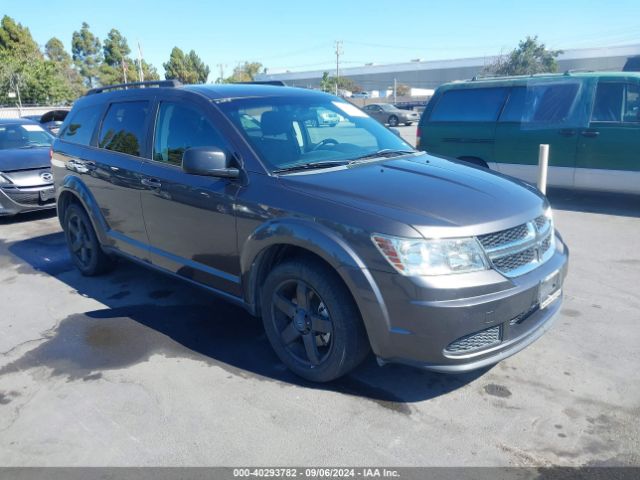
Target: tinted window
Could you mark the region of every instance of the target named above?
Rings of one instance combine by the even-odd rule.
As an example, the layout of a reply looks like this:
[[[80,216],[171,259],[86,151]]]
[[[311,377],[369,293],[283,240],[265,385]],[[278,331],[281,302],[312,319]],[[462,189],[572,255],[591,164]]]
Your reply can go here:
[[[100,107],[87,107],[71,112],[69,121],[64,128],[59,137],[67,141],[83,145],[89,145],[94,131],[99,119],[100,111]]]
[[[598,122],[620,122],[622,111],[624,95],[624,84],[612,83],[599,83],[597,89],[591,120]]]
[[[626,122],[640,122],[640,86],[636,84],[628,84],[626,92],[625,107],[623,121]]]
[[[44,130],[39,125],[31,124],[0,124],[0,150],[11,149],[25,149],[41,147],[47,147],[51,145],[54,137]]]
[[[215,146],[221,148],[225,148],[225,143],[217,130],[203,114],[203,113],[192,107],[173,103],[161,103],[156,126],[154,140],[154,160],[178,165],[182,164],[182,156],[185,150],[192,147]],[[250,122],[249,118],[244,120]]]
[[[144,130],[145,122],[148,112],[148,102],[144,101],[136,101],[138,102],[113,103],[109,108],[102,125],[99,140],[99,147],[135,156],[140,156],[142,147],[144,140]]]
[[[446,91],[435,106],[430,118],[431,121],[458,121],[489,122],[496,121],[501,108],[504,102],[508,89],[504,88],[476,88],[472,89],[459,89]]]
[[[504,109],[500,117],[501,122],[546,123],[563,123],[568,119],[579,88],[577,83],[555,84],[548,84],[532,85],[528,87],[517,87],[512,89]]]

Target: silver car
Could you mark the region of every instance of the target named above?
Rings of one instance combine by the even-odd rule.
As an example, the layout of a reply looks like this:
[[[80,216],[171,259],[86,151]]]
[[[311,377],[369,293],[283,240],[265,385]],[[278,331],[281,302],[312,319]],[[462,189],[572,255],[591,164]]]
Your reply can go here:
[[[55,208],[55,200],[50,162],[50,150],[54,137],[37,123],[26,119],[1,119],[0,124],[0,216],[8,216],[27,211]]]
[[[379,103],[381,104],[372,104],[366,105],[363,109],[367,114],[384,124],[394,127],[402,123],[406,125],[410,125],[414,122],[418,122],[419,118],[419,114],[411,110],[406,110],[400,109],[391,104]]]

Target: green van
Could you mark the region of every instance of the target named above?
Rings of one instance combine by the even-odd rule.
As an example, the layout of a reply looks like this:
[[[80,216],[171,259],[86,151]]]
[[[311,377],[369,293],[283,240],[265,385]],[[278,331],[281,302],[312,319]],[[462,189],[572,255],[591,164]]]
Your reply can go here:
[[[421,117],[417,135],[417,147],[433,154],[457,158],[502,172],[532,183],[536,183],[539,144],[550,145],[548,185],[559,187],[611,191],[640,194],[640,72],[599,72],[579,73],[569,72],[561,74],[476,79],[445,84],[438,88]]]

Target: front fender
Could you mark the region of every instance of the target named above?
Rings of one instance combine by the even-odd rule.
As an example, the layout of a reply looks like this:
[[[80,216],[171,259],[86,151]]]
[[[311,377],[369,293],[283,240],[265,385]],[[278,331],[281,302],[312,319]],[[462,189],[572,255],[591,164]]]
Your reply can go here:
[[[308,220],[288,218],[279,218],[263,224],[248,237],[241,249],[240,264],[243,285],[248,286],[245,290],[245,302],[254,309],[256,304],[256,292],[261,287],[257,283],[258,272],[263,255],[270,247],[278,245],[287,245],[301,248],[311,252],[320,257],[334,269],[346,284],[360,311],[373,350],[377,353],[379,341],[387,337],[390,327],[389,317],[381,292],[368,269],[353,249],[335,232],[324,226]]]

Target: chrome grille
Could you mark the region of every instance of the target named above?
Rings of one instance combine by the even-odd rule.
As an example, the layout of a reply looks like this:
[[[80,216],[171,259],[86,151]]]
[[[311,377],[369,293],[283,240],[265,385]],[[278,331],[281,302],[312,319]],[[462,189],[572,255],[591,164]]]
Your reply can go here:
[[[40,189],[32,189],[28,190],[24,189],[8,188],[2,191],[13,201],[22,205],[32,206],[43,205],[56,202],[53,198],[48,201],[44,202],[40,201]]]
[[[451,343],[445,348],[445,352],[451,354],[461,354],[480,349],[489,347],[493,345],[498,344],[501,340],[501,326],[499,325],[460,338]]]
[[[553,253],[553,227],[551,219],[542,214],[531,221],[506,230],[477,237],[495,269],[510,277],[518,276],[532,270],[549,259]]]
[[[535,260],[536,256],[535,248],[528,248],[528,249],[514,254],[496,258],[493,262],[494,266],[500,271],[509,272],[530,263]]]
[[[478,237],[482,245],[486,248],[490,248],[517,241],[526,238],[528,231],[527,225],[524,224],[514,228],[498,232],[485,235]]]

